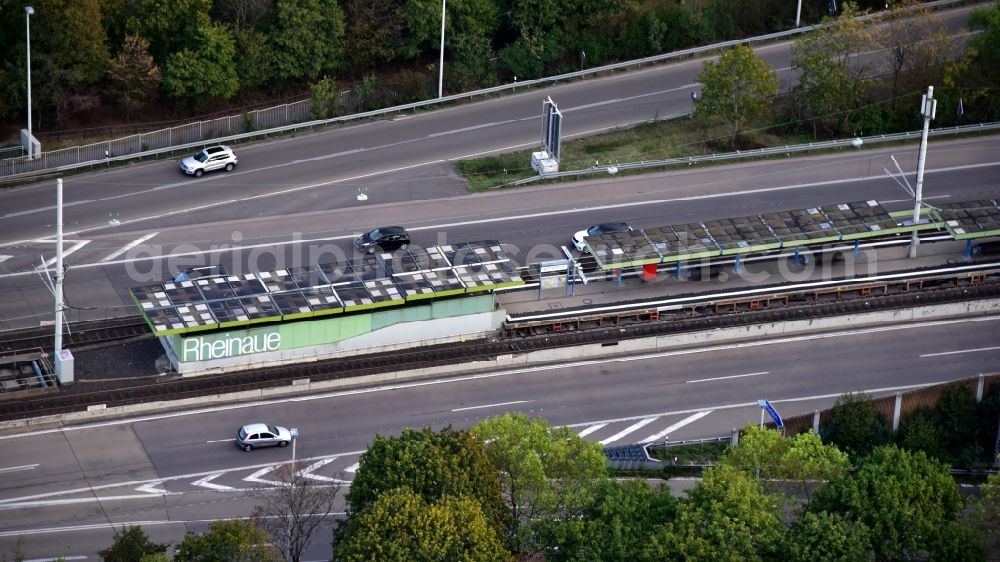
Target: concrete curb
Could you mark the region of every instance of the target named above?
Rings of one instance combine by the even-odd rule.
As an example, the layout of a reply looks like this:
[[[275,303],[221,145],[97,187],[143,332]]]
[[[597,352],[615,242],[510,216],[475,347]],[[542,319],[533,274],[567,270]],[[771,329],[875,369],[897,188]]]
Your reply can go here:
[[[761,324],[688,333],[623,340],[613,345],[594,344],[498,356],[495,360],[474,362],[384,373],[316,383],[303,379],[283,387],[223,394],[217,394],[187,399],[163,401],[109,408],[102,404],[89,406],[87,411],[0,422],[0,431],[41,426],[58,426],[126,416],[266,399],[323,392],[338,389],[390,384],[434,377],[453,376],[487,371],[646,353],[654,353],[684,348],[799,335],[818,334],[845,328],[871,327],[973,316],[986,316],[1000,314],[1000,298],[958,303],[795,321]]]

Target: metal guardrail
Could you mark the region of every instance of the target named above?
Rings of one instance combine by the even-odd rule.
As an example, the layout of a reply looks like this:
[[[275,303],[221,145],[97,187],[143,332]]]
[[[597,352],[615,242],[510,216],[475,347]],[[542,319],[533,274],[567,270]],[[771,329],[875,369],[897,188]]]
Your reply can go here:
[[[199,147],[206,144],[245,140],[267,135],[286,133],[336,123],[381,116],[487,95],[635,67],[701,54],[738,45],[772,41],[808,32],[821,27],[817,24],[745,39],[734,40],[537,79],[518,82],[371,111],[321,120],[301,121],[309,116],[311,104],[308,100],[208,121],[197,122],[177,127],[81,146],[45,152],[30,160],[27,156],[0,160],[0,178],[23,177],[49,172],[57,172],[151,156]],[[929,7],[938,7],[962,3],[967,0],[937,0],[923,5]],[[255,130],[260,125],[267,127],[280,120],[290,124]],[[881,17],[884,13],[875,13],[857,18],[863,20]]]
[[[613,174],[623,170],[630,170],[742,159],[837,148],[855,147],[858,139],[843,139],[796,145],[789,145],[717,154],[604,165],[578,170],[541,174],[503,184],[497,188],[522,185],[538,181],[598,174]],[[1000,121],[970,125],[956,126],[930,130],[929,136],[951,135],[1000,129]],[[923,131],[905,132],[859,138],[863,142],[860,146],[919,138]]]

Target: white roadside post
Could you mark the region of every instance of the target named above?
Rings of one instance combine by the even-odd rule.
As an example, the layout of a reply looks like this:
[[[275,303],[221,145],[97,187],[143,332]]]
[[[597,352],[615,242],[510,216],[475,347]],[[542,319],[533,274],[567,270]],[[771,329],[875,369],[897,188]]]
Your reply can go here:
[[[439,71],[439,83],[438,96],[439,98],[443,97],[443,68],[444,48],[445,26],[446,4],[446,0],[442,0],[441,31],[440,48]]]

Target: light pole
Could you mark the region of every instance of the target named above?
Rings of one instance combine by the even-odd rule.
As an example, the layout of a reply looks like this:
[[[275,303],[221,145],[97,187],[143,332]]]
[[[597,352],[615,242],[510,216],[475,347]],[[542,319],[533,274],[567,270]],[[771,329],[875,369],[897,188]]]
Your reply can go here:
[[[31,97],[30,46],[30,16],[34,14],[34,10],[32,6],[25,6],[26,20],[27,48],[27,119],[28,141],[28,155],[29,159],[34,159],[33,149],[32,120]]]
[[[443,97],[443,68],[444,48],[445,26],[446,0],[442,0],[441,32],[440,47],[439,74],[439,83],[438,96],[439,98]]]
[[[913,230],[909,252],[909,258],[916,258],[917,247],[919,240],[917,228],[919,224],[922,201],[922,190],[930,120],[935,118],[937,101],[933,99],[933,86],[928,86],[927,93],[922,96],[921,107],[921,114],[924,120],[921,141],[919,149],[916,181],[915,198],[913,217]]]

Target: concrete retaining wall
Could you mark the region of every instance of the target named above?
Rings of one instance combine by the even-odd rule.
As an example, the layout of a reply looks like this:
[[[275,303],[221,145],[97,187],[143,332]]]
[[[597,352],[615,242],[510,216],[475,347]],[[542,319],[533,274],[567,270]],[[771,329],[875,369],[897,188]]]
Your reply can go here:
[[[839,329],[865,327],[960,317],[1000,314],[1000,298],[892,311],[882,311],[826,318],[718,329],[700,332],[624,340],[612,346],[597,344],[498,356],[495,360],[441,366],[430,368],[390,372],[339,380],[319,382],[300,381],[285,387],[226,394],[220,394],[182,400],[164,401],[115,408],[91,407],[91,411],[6,422],[0,422],[0,429],[42,425],[77,423],[112,417],[243,402],[271,399],[282,396],[330,391],[339,388],[389,384],[416,379],[504,369],[643,353],[653,353],[682,348],[832,331]]]

